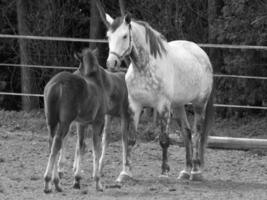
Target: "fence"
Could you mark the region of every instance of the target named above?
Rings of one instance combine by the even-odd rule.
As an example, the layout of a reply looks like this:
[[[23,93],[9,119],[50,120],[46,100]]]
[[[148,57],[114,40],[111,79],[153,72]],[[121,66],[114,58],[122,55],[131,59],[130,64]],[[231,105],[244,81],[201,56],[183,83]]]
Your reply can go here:
[[[208,146],[214,148],[244,149],[256,148],[267,149],[267,140],[261,139],[236,138],[224,137],[214,137],[210,136],[208,140]],[[60,37],[52,37],[34,36],[18,35],[14,35],[0,34],[0,38],[20,39],[43,40],[57,41],[78,42],[88,42],[103,43],[107,43],[107,40],[97,39],[70,38]],[[199,44],[199,46],[209,48],[216,48],[239,49],[246,49],[263,50],[267,50],[267,46],[259,46],[243,45],[209,44]],[[43,68],[69,70],[75,70],[75,67],[57,66],[30,65],[24,64],[18,64],[0,63],[0,66],[22,67],[37,68]],[[259,106],[240,105],[220,104],[214,104],[215,107],[239,108],[250,109],[258,109],[267,110],[267,107]],[[267,80],[267,77],[253,76],[230,75],[220,74],[215,74],[214,77],[233,78],[248,79]],[[39,97],[43,97],[43,94],[32,94],[20,93],[4,92],[0,92],[0,95],[28,96]],[[183,142],[180,138],[173,141],[181,145]]]
[[[16,35],[0,34],[0,38],[19,39],[41,40],[59,41],[76,42],[86,42],[103,43],[107,43],[107,40],[99,39],[92,39],[76,38],[56,37],[36,36],[20,35]],[[218,48],[239,49],[246,49],[263,50],[267,50],[267,46],[263,46],[241,45],[236,45],[216,44],[198,44],[202,47],[211,48]],[[45,68],[54,69],[71,70],[75,70],[76,68],[75,67],[57,66],[32,65],[22,64],[18,64],[0,63],[0,66],[19,67],[40,68],[44,69]],[[214,77],[233,78],[248,79],[267,80],[267,77],[253,76],[230,75],[221,74],[214,74]],[[267,107],[259,106],[240,105],[220,104],[216,104],[213,106],[218,107],[237,108],[254,109],[258,109],[267,110]],[[43,94],[32,94],[18,93],[4,92],[0,92],[0,95],[7,95],[24,96],[43,97]]]

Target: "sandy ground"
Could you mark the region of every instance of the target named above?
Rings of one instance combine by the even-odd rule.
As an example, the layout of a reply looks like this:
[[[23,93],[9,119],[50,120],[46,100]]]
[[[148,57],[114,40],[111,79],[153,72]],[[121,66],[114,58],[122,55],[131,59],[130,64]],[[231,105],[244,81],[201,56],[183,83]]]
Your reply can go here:
[[[186,200],[199,199],[211,200],[216,199],[267,199],[267,157],[264,152],[262,155],[254,151],[236,151],[208,149],[206,156],[206,167],[204,173],[205,180],[200,182],[183,181],[177,180],[178,172],[183,169],[185,153],[183,148],[172,146],[169,149],[169,162],[171,169],[171,173],[169,178],[159,178],[161,161],[161,150],[157,142],[139,142],[133,151],[132,158],[134,179],[128,181],[120,188],[109,188],[108,186],[113,184],[121,169],[121,145],[120,141],[112,142],[108,148],[105,164],[103,182],[107,187],[103,192],[97,192],[91,176],[92,172],[92,157],[91,150],[88,151],[83,162],[82,168],[84,169],[81,190],[76,190],[72,188],[73,178],[72,165],[76,135],[70,135],[68,142],[67,153],[68,163],[66,167],[66,173],[61,181],[64,191],[60,193],[54,191],[50,194],[44,194],[43,189],[43,176],[48,158],[47,132],[43,132],[35,134],[31,132],[17,130],[10,132],[6,132],[3,128],[0,132],[0,199],[29,199],[73,199],[77,200],[84,199],[180,199]],[[87,141],[90,150],[90,140]]]

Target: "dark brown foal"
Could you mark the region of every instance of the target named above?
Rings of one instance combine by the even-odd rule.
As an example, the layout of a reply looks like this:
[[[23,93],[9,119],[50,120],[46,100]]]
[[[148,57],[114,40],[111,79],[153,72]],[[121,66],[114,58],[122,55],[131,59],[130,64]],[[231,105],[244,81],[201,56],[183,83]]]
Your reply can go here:
[[[46,170],[44,175],[45,185],[44,192],[48,193],[52,191],[51,184],[52,180],[57,191],[62,191],[59,181],[58,167],[56,163],[58,159],[58,153],[61,149],[64,143],[64,139],[68,132],[71,123],[75,120],[77,127],[77,132],[78,136],[76,148],[74,167],[75,171],[75,182],[74,187],[80,188],[80,155],[84,145],[84,135],[88,125],[92,125],[93,133],[93,149],[94,165],[93,176],[96,183],[96,189],[102,192],[103,188],[100,179],[101,167],[103,160],[103,155],[101,160],[100,157],[101,152],[100,145],[100,138],[103,131],[107,128],[109,115],[116,116],[121,118],[121,125],[123,145],[123,171],[126,171],[129,162],[127,157],[128,143],[128,129],[130,121],[130,117],[128,109],[128,97],[124,73],[112,73],[103,69],[98,63],[95,53],[89,49],[85,49],[81,54],[77,54],[80,64],[79,69],[72,73],[66,72],[62,72],[53,77],[47,84],[44,91],[45,111],[49,133],[49,138],[50,154]]]

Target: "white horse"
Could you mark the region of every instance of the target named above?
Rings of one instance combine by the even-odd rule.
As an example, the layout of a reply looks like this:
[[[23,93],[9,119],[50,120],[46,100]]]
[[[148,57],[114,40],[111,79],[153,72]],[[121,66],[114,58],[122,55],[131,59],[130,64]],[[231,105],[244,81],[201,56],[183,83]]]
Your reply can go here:
[[[105,14],[108,27],[107,35],[109,43],[109,55],[107,61],[108,68],[113,70],[119,67],[122,60],[125,56],[129,56],[131,60],[126,76],[126,81],[130,106],[133,112],[134,124],[137,131],[141,109],[146,106],[155,108],[160,114],[161,133],[159,138],[162,149],[162,176],[168,175],[169,168],[167,153],[169,145],[168,128],[168,122],[170,110],[172,109],[181,127],[185,141],[186,159],[185,167],[180,173],[178,179],[185,179],[198,180],[202,179],[202,172],[204,161],[204,151],[209,129],[212,121],[213,115],[212,88],[213,90],[213,69],[207,54],[195,43],[183,40],[179,40],[168,42],[160,33],[155,30],[146,22],[133,20],[128,15],[114,19],[107,14]],[[192,103],[194,110],[194,121],[192,132],[188,121],[184,105],[188,103]],[[124,172],[120,175],[131,175],[130,166]],[[119,176],[118,182],[122,180],[123,176]]]

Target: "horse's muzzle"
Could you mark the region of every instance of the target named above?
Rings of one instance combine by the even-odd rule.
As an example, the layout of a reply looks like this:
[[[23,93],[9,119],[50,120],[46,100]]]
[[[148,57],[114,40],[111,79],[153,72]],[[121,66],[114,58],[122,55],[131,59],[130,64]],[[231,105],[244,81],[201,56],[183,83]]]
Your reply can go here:
[[[113,55],[109,55],[109,56],[106,63],[107,68],[111,71],[118,71],[116,70],[120,67],[121,63],[119,59],[115,56]]]

